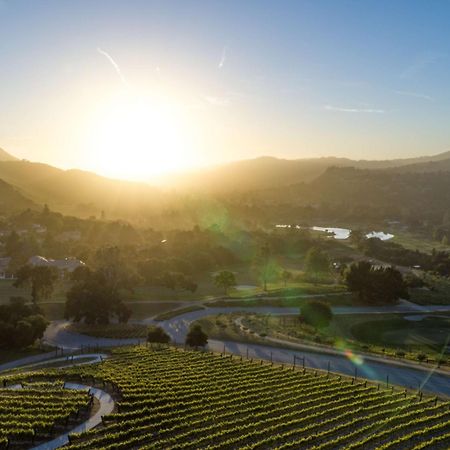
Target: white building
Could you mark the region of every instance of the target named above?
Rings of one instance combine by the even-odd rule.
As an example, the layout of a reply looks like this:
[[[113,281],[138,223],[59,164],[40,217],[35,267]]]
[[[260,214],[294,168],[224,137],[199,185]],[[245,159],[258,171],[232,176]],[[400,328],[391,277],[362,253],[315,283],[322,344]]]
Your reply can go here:
[[[41,266],[56,267],[63,277],[65,273],[70,273],[79,267],[85,266],[84,262],[73,257],[67,257],[63,259],[53,259],[42,257],[44,256],[34,255],[28,260],[28,264],[32,266]]]

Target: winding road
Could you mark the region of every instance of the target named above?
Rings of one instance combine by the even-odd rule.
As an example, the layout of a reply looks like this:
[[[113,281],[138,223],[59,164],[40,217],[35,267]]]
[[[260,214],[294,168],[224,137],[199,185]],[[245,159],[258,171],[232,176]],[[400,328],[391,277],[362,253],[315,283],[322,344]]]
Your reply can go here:
[[[298,349],[286,348],[282,343],[269,345],[251,344],[227,341],[210,340],[208,346],[211,350],[260,359],[293,365],[295,359],[297,367],[303,364],[307,367],[320,369],[355,376],[390,384],[401,385],[409,389],[425,391],[443,396],[450,396],[450,373],[437,369],[432,369],[428,366],[405,362],[388,360],[381,357],[356,355],[339,350],[302,347]],[[156,322],[151,318],[139,322],[146,324],[157,324],[163,327],[175,343],[183,343],[191,323],[205,316],[233,312],[252,312],[277,315],[298,313],[298,308],[252,307],[212,307],[186,313],[164,321]],[[138,339],[115,339],[97,338],[77,334],[67,331],[68,321],[55,321],[47,330],[45,337],[47,343],[69,350],[73,350],[88,346],[93,347],[108,347],[140,343]],[[333,307],[334,314],[366,314],[403,313],[428,313],[450,311],[449,306],[434,306],[422,307],[406,301],[395,307]]]

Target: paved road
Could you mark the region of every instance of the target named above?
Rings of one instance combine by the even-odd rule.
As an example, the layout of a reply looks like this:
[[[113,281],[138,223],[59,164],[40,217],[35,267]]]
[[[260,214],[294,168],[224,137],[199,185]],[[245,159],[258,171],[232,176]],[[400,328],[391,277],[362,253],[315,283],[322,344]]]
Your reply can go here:
[[[420,389],[427,392],[450,397],[450,374],[437,373],[427,368],[414,368],[381,361],[360,359],[348,356],[319,353],[315,351],[297,351],[255,344],[247,344],[228,341],[222,341],[210,340],[208,345],[211,350],[222,352],[224,348],[226,352],[246,357],[248,348],[249,358],[261,359],[293,365],[295,354],[297,367],[301,366],[305,357],[305,367],[327,370],[330,363],[330,371],[352,376],[356,375],[359,377],[377,381],[386,384],[387,378],[389,383],[403,386],[408,389],[416,390]]]
[[[299,357],[305,357],[305,366],[327,370],[329,363],[333,372],[338,372],[348,375],[354,375],[356,367],[357,375],[368,379],[386,382],[386,377],[389,376],[389,383],[399,384],[411,389],[421,389],[438,394],[450,396],[450,376],[442,373],[433,372],[426,368],[404,366],[380,359],[372,358],[362,360],[342,354],[331,354],[317,350],[306,350],[298,351],[261,345],[210,340],[209,346],[212,350],[222,351],[225,344],[226,352],[238,355],[246,355],[248,347],[249,357],[270,360],[292,364],[294,354]],[[184,342],[185,337],[191,323],[199,318],[220,313],[241,312],[247,311],[269,314],[298,314],[298,308],[248,307],[225,307],[223,308],[212,308],[186,313],[168,320],[157,323],[167,331],[175,342]],[[99,339],[73,333],[66,331],[67,321],[58,321],[51,324],[46,333],[45,340],[49,343],[67,349],[74,349],[82,346],[103,347],[138,343],[138,339]],[[382,314],[390,312],[409,313],[417,312],[426,313],[445,311],[450,311],[449,306],[431,306],[424,308],[404,301],[400,306],[392,307],[336,307],[332,309],[335,314]],[[148,324],[155,323],[151,318],[141,322]],[[301,365],[300,359],[296,362]]]
[[[47,329],[43,338],[44,342],[50,345],[64,349],[66,351],[72,351],[90,347],[91,349],[97,347],[111,347],[125,345],[131,345],[140,343],[143,339],[121,339],[97,338],[68,331],[67,328],[70,322],[63,320],[58,320],[52,322]]]
[[[142,321],[142,323],[151,324],[156,323],[164,328],[176,342],[180,342],[184,341],[187,331],[192,322],[207,316],[224,313],[243,312],[250,312],[263,314],[280,315],[290,315],[299,313],[299,307],[245,307],[238,306],[234,307],[211,307],[200,310],[194,311],[180,315],[166,321],[156,322],[151,318]],[[398,313],[410,314],[413,313],[423,313],[450,312],[450,306],[443,305],[436,305],[424,307],[407,301],[402,301],[398,306],[391,306],[357,307],[352,306],[332,307],[333,314],[337,315],[346,314],[375,314]]]

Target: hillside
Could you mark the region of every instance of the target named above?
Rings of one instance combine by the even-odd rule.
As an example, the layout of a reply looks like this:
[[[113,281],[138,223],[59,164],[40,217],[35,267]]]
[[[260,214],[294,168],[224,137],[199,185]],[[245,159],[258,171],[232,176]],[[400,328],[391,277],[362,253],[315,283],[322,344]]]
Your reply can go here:
[[[273,367],[267,363],[240,358],[221,357],[217,354],[169,349],[152,350],[144,347],[115,349],[113,358],[97,365],[71,369],[71,374],[81,376],[85,379],[105,380],[111,385],[120,387],[122,396],[117,412],[102,417],[104,425],[82,435],[73,436],[67,449],[128,449],[142,448],[151,449],[178,448],[193,450],[211,448],[219,449],[324,448],[380,448],[395,441],[395,448],[411,448],[411,442],[427,444],[427,448],[443,448],[449,442],[450,416],[447,403],[435,402],[433,398],[419,396],[413,391],[409,392],[368,383],[364,380],[344,378],[335,374],[282,366]],[[17,382],[27,376],[18,374],[13,381]],[[45,370],[38,375],[45,377]]]
[[[0,149],[0,161],[14,161],[19,160],[1,148]]]
[[[378,170],[358,169],[351,167],[331,167],[311,182],[249,192],[244,195],[235,195],[235,203],[242,205],[252,205],[254,213],[262,210],[265,219],[276,223],[280,220],[291,221],[321,217],[327,218],[332,217],[336,220],[350,221],[395,219],[404,221],[414,217],[417,222],[431,220],[436,223],[442,223],[443,216],[449,211],[450,199],[450,174],[444,171],[432,172],[407,172],[403,173],[391,170]]]
[[[162,181],[168,185],[184,189],[202,190],[206,189],[223,192],[230,191],[242,191],[258,189],[275,188],[303,182],[310,182],[322,174],[330,167],[351,167],[374,170],[381,169],[389,169],[405,167],[412,171],[419,171],[419,165],[428,165],[428,171],[448,170],[450,163],[450,151],[438,155],[413,158],[386,160],[352,160],[347,158],[325,157],[321,158],[288,160],[271,157],[264,157],[248,160],[239,161],[216,167],[177,175],[175,180],[167,178]]]
[[[15,188],[4,181],[0,179],[0,215],[3,214],[8,213],[8,214],[22,211],[25,209],[30,208],[32,209],[37,208],[37,205],[32,201],[26,197]]]
[[[157,190],[146,184],[109,179],[92,173],[79,170],[63,170],[44,164],[25,161],[1,161],[0,166],[0,178],[17,187],[36,202],[49,204],[53,208],[61,211],[88,215],[93,214],[98,214],[101,209],[118,215],[129,214],[137,214],[144,209],[156,206],[159,202],[160,196]]]

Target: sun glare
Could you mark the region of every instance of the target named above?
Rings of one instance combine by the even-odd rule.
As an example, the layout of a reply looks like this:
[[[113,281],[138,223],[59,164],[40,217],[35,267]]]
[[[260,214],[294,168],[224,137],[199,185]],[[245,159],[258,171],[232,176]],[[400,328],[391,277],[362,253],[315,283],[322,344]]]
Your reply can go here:
[[[91,162],[97,170],[109,176],[131,179],[145,180],[157,175],[186,168],[190,163],[190,150],[185,126],[176,107],[153,97],[128,95],[118,97],[98,111],[92,122],[87,145],[89,149]]]

